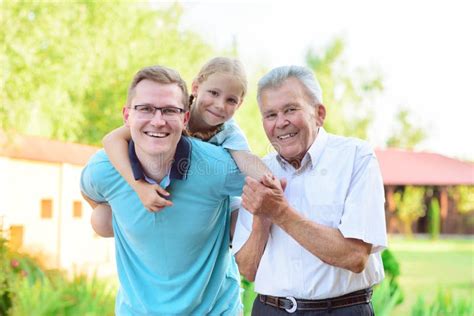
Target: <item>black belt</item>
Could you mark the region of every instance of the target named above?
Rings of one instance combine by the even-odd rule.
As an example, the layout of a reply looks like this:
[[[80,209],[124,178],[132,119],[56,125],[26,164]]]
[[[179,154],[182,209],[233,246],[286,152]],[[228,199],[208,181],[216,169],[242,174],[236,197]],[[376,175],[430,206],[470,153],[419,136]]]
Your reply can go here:
[[[372,287],[367,289],[361,290],[337,297],[319,300],[310,300],[296,299],[292,297],[275,297],[267,295],[258,295],[260,302],[275,307],[286,310],[288,313],[292,313],[296,311],[321,310],[329,310],[337,308],[346,307],[364,303],[369,303],[372,295]]]

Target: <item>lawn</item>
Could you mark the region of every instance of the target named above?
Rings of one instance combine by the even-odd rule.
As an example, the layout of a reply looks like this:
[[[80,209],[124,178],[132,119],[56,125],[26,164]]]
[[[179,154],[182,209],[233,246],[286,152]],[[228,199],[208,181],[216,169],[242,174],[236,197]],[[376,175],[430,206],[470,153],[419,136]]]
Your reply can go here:
[[[424,239],[417,239],[409,240],[399,237],[390,237],[389,247],[393,252],[400,264],[401,274],[399,281],[405,297],[404,303],[396,308],[393,315],[409,315],[412,307],[415,303],[419,295],[423,295],[427,301],[432,302],[439,288],[451,290],[454,299],[459,298],[467,298],[474,299],[474,239],[442,239],[435,241]]]

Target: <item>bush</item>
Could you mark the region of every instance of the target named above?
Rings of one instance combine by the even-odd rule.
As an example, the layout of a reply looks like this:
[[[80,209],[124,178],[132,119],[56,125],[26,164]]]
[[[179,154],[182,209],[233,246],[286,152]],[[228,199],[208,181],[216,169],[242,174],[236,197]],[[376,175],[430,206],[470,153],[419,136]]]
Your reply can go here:
[[[35,259],[23,254],[11,253],[7,247],[7,241],[0,236],[0,315],[22,316],[26,315],[39,316],[60,315],[58,316],[95,315],[105,316],[114,314],[114,289],[105,282],[94,277],[78,276],[69,281],[61,271],[52,270],[44,272]]]
[[[372,299],[372,303],[374,308],[375,314],[378,316],[386,316],[391,315],[391,313],[395,307],[397,305],[401,303],[403,299],[402,293],[399,287],[393,287],[389,279],[384,279],[381,283],[376,286],[374,292]]]
[[[460,299],[454,300],[450,291],[444,290],[439,290],[437,296],[434,301],[430,304],[425,302],[424,296],[419,296],[416,303],[412,308],[412,316],[441,316],[448,315],[465,316],[469,316],[474,315],[474,304],[472,300],[468,299]]]

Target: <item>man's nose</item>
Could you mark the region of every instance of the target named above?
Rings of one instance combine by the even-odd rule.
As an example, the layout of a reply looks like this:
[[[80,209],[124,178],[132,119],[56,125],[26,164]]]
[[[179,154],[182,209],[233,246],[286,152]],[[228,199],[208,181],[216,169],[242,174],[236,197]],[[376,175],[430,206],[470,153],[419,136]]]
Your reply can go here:
[[[289,123],[287,119],[283,113],[279,112],[277,115],[275,124],[277,128],[282,128],[288,125]]]
[[[153,126],[162,126],[166,124],[166,120],[164,119],[162,114],[161,111],[157,110],[154,115],[150,122]]]

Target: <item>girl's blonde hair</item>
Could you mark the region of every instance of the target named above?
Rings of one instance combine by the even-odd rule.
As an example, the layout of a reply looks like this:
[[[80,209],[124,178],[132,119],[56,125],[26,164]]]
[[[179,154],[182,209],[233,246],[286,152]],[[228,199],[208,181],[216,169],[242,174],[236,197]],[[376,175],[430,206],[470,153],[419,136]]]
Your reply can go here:
[[[245,98],[244,97],[247,91],[247,81],[246,76],[243,65],[239,60],[231,58],[225,57],[215,57],[208,61],[201,69],[196,77],[195,76],[194,82],[200,84],[207,80],[210,75],[217,73],[223,73],[232,75],[240,84],[242,91],[241,98]],[[193,102],[194,98],[191,93],[190,98],[190,105]]]

